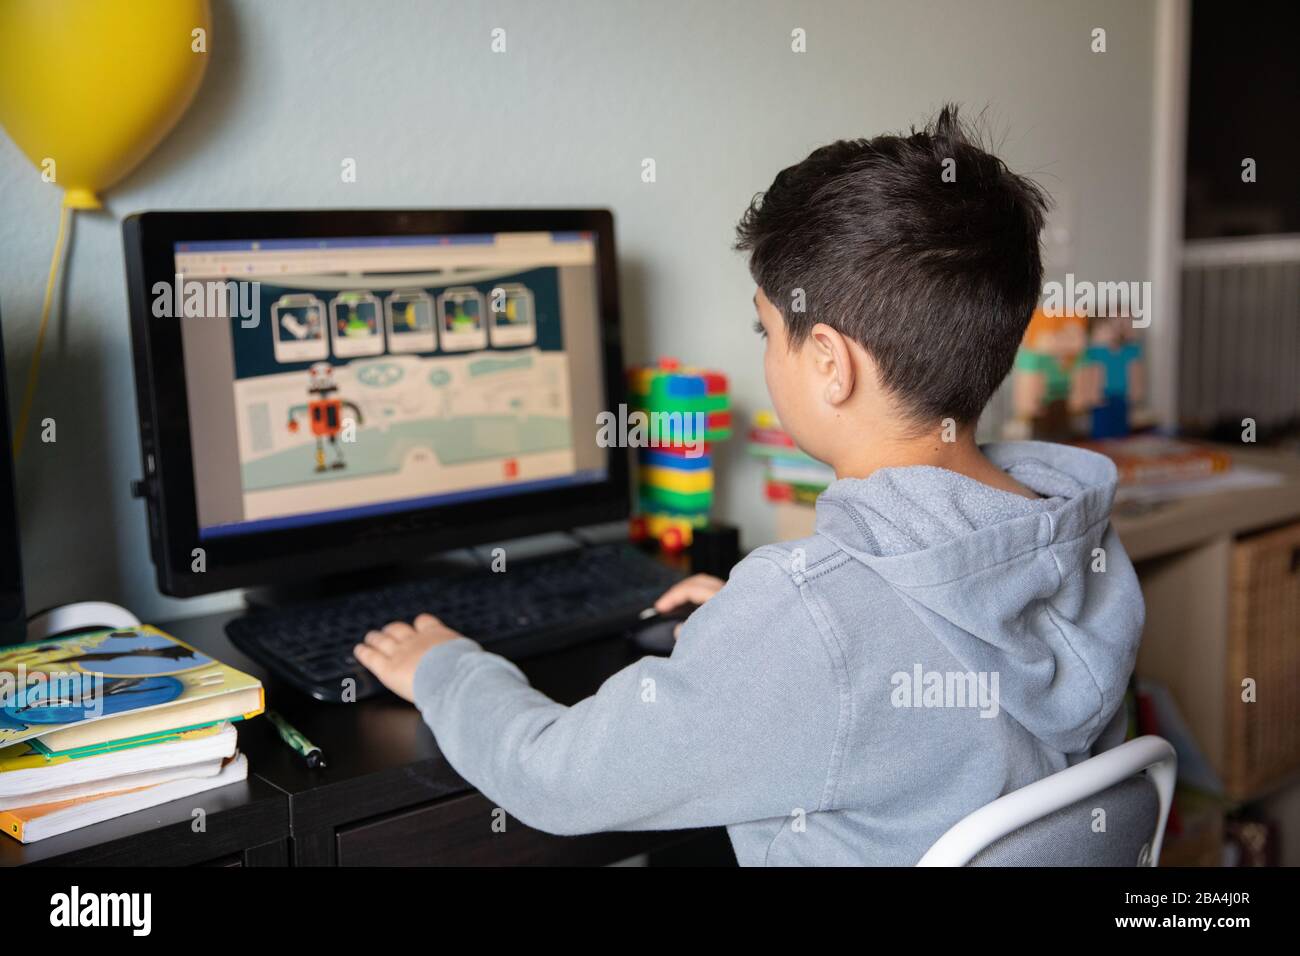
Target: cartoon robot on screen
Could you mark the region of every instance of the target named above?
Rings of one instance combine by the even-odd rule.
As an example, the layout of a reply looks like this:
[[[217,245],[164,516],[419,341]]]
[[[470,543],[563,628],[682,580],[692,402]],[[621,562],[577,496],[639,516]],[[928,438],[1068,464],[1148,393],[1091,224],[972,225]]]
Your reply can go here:
[[[312,432],[316,437],[315,472],[323,472],[327,470],[324,442],[327,438],[334,450],[335,460],[328,468],[341,469],[346,466],[339,443],[338,438],[343,426],[343,411],[345,407],[351,409],[356,425],[360,426],[363,421],[359,407],[354,403],[336,397],[338,387],[334,378],[334,371],[328,362],[316,362],[309,369],[308,393],[313,397],[308,403],[292,406],[289,411],[288,428],[291,432],[297,432],[299,425],[298,417],[308,415]]]

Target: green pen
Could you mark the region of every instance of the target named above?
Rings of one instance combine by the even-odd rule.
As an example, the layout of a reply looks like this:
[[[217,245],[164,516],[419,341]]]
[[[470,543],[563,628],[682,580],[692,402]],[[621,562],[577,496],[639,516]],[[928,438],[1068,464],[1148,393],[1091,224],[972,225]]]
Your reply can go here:
[[[281,739],[296,752],[304,758],[309,769],[317,769],[326,765],[323,753],[320,748],[311,743],[304,735],[290,724],[283,717],[273,710],[267,709],[265,715],[275,727]]]

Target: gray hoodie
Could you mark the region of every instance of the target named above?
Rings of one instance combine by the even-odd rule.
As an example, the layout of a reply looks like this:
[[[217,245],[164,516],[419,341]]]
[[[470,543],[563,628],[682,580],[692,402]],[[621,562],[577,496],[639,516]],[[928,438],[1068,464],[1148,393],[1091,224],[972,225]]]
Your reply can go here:
[[[866,479],[839,479],[818,500],[816,533],[808,539],[759,548],[737,564],[725,588],[690,617],[670,658],[646,657],[609,678],[594,695],[568,708],[533,690],[515,666],[464,638],[434,648],[419,662],[415,701],[453,768],[512,816],[541,830],[559,834],[727,825],[740,864],[914,864],[940,835],[963,816],[1004,794],[1063,768],[1086,753],[1121,705],[1140,637],[1145,609],[1133,569],[1108,520],[1117,474],[1108,458],[1069,446],[1027,442],[985,446],[990,459],[1043,498],[1031,501],[945,470],[924,466],[884,469]]]

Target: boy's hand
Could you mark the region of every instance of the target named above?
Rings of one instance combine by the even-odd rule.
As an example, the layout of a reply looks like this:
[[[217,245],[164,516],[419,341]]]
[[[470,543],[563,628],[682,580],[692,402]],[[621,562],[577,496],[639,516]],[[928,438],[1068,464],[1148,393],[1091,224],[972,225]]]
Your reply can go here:
[[[690,603],[701,605],[720,591],[726,583],[715,576],[704,574],[696,574],[677,583],[655,601],[654,606],[660,613],[665,613],[683,604]]]
[[[364,643],[354,646],[353,654],[357,661],[373,673],[388,689],[409,702],[414,702],[414,676],[420,660],[429,648],[454,640],[461,635],[442,624],[437,618],[429,614],[423,614],[414,619],[413,626],[404,622],[392,622],[379,631],[371,631],[365,635]]]
[[[725,582],[715,576],[704,574],[696,574],[681,581],[674,585],[656,600],[654,606],[662,615],[684,604],[701,605],[714,596],[725,586]],[[674,637],[680,636],[682,624],[678,624],[674,630]]]

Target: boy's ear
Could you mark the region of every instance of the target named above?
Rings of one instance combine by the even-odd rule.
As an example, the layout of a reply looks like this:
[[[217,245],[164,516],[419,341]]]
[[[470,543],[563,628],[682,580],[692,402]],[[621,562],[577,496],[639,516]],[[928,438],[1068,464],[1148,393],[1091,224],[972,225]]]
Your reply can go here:
[[[842,333],[823,323],[817,323],[810,331],[809,342],[812,347],[815,367],[820,379],[824,384],[823,398],[829,404],[837,406],[850,399],[855,387],[855,374],[849,342]]]

